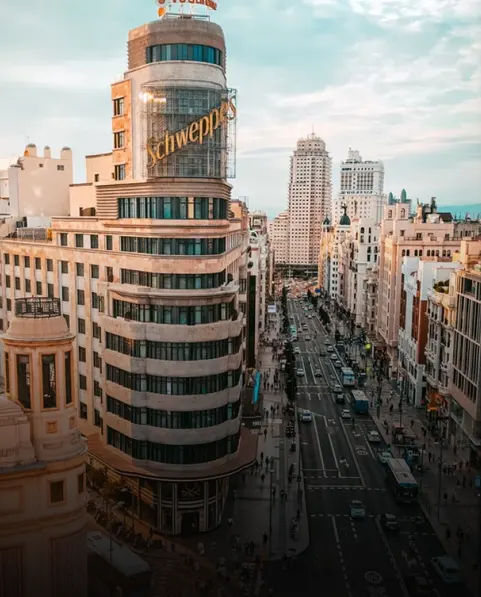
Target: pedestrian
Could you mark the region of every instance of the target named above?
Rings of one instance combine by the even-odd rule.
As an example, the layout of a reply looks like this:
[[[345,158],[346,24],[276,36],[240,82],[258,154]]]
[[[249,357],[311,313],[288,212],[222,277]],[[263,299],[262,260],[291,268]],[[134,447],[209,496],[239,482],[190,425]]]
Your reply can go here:
[[[451,536],[451,530],[448,526],[445,531],[445,534],[446,540],[450,540]]]
[[[263,537],[263,544],[266,545],[268,540],[268,536],[267,532],[264,532]]]
[[[263,463],[264,457],[264,453],[262,452],[261,451],[260,458],[261,463]]]
[[[276,487],[273,487],[272,491],[273,499],[277,498],[276,497]]]
[[[265,479],[265,475],[266,474],[262,473],[260,479],[261,477],[261,483],[264,483]]]
[[[267,432],[267,428],[264,429],[264,435],[266,441],[268,430]]]
[[[466,475],[463,475],[462,480],[462,487],[465,488],[466,488],[466,484],[467,478],[466,480]]]

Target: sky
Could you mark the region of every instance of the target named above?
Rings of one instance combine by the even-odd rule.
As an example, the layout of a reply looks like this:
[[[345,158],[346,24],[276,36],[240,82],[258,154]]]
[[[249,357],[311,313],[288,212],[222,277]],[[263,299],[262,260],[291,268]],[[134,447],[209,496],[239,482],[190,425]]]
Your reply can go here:
[[[237,89],[237,173],[232,196],[247,197],[250,209],[264,209],[272,217],[287,206],[289,159],[298,138],[314,132],[324,139],[333,160],[333,193],[338,190],[340,161],[345,158],[349,147],[359,150],[364,159],[383,159],[386,171],[385,190],[398,196],[404,187],[412,198],[427,201],[434,195],[442,205],[481,203],[481,0],[218,0],[218,10],[211,17],[224,28],[227,44],[228,85]],[[26,141],[51,146],[54,157],[64,145],[73,148],[75,163],[75,183],[84,180],[84,155],[112,150],[110,84],[122,77],[127,62],[126,43],[128,30],[156,18],[156,0],[21,1],[0,0],[0,158],[21,155]]]

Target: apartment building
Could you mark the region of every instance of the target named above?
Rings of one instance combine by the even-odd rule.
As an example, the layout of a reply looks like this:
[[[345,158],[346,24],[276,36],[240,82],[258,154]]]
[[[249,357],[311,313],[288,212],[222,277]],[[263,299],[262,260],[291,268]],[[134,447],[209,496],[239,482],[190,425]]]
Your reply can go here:
[[[257,437],[241,426],[244,349],[244,318],[240,300],[241,280],[248,280],[246,258],[247,211],[242,209],[236,218],[227,177],[231,175],[229,154],[236,111],[234,94],[226,85],[225,40],[220,26],[192,15],[180,15],[141,26],[128,33],[129,67],[123,80],[112,85],[113,157],[91,159],[93,177],[86,195],[94,193],[95,203],[84,209],[84,199],[74,202],[82,215],[52,218],[51,233],[44,241],[12,238],[2,240],[2,329],[11,321],[14,299],[26,296],[58,297],[70,330],[76,335],[78,356],[75,374],[79,389],[80,427],[88,442],[90,465],[106,469],[110,479],[129,488],[136,515],[162,533],[176,535],[209,531],[220,523],[231,477],[252,464],[256,457]],[[102,183],[107,176],[112,163],[114,178]],[[200,142],[200,128],[207,136]]]
[[[398,360],[399,366],[398,377],[401,381],[401,394],[405,403],[419,407],[426,407],[428,394],[425,373],[427,358],[426,349],[429,345],[428,341],[429,319],[427,315],[428,311],[428,296],[431,290],[446,287],[449,283],[450,274],[462,265],[458,263],[431,261],[424,260],[419,257],[403,257],[401,271],[401,296],[399,325]]]
[[[288,264],[289,260],[289,212],[282,212],[275,217],[273,221],[269,225],[269,237],[272,250],[274,254],[274,261],[276,265],[283,265]]]
[[[377,344],[385,348],[390,361],[389,375],[397,371],[397,355],[399,320],[402,287],[401,282],[402,276],[401,267],[403,257],[418,257],[428,261],[451,261],[454,253],[459,250],[461,239],[479,234],[481,230],[481,223],[476,221],[454,221],[451,214],[439,213],[434,199],[429,205],[417,205],[416,213],[412,218],[409,214],[408,204],[400,202],[386,206],[380,232],[377,324]]]

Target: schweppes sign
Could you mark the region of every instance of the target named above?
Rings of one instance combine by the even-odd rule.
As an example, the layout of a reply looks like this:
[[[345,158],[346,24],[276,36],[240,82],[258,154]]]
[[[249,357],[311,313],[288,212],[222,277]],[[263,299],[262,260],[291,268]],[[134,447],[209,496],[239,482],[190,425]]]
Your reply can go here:
[[[169,5],[191,5],[204,6],[212,10],[217,10],[217,2],[214,0],[157,0],[158,7],[158,16],[162,18],[167,13]]]
[[[166,132],[162,138],[152,137],[148,139],[147,144],[148,162],[147,166],[150,170],[159,162],[189,144],[194,143],[202,145],[207,140],[213,136],[215,131],[220,127],[223,127],[236,118],[236,108],[233,97],[222,102],[219,107],[212,110],[206,115],[188,125],[188,126],[174,133]]]

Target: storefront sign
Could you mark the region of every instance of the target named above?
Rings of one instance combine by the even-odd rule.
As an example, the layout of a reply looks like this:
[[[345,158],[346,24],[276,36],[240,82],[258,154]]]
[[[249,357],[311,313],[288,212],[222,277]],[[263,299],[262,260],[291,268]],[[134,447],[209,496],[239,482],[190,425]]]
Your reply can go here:
[[[160,161],[189,144],[194,143],[202,145],[206,139],[211,138],[216,130],[220,127],[226,126],[228,122],[236,119],[236,107],[233,98],[222,102],[218,108],[214,108],[210,113],[193,122],[183,129],[174,133],[166,132],[163,138],[159,139],[152,137],[147,141],[147,152],[149,157],[148,168],[153,168]]]

